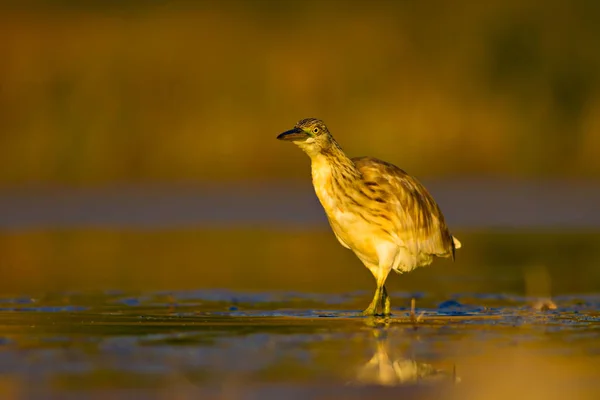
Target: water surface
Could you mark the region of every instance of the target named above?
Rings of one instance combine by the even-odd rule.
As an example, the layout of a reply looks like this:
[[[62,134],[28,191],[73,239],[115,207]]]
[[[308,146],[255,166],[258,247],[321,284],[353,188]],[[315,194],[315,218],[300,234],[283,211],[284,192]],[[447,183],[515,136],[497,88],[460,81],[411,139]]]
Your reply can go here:
[[[555,310],[538,311],[531,307],[536,299],[516,296],[458,295],[433,307],[419,307],[419,302],[430,303],[428,295],[417,301],[417,321],[411,320],[408,308],[397,306],[391,319],[360,317],[352,307],[363,297],[359,292],[333,295],[271,292],[253,293],[210,290],[137,294],[122,292],[73,293],[36,299],[16,298],[2,300],[0,319],[0,370],[3,376],[0,393],[6,396],[77,398],[84,395],[100,398],[126,398],[133,394],[153,398],[331,398],[401,397],[416,398],[504,398],[517,394],[531,398],[592,398],[599,393],[600,333],[600,296],[557,296]],[[408,306],[408,293],[393,293],[395,300]]]

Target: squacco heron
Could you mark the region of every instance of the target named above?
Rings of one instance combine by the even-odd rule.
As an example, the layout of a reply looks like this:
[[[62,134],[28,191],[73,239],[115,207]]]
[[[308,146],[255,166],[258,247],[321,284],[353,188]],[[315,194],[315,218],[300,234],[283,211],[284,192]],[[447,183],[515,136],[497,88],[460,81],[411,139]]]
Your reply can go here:
[[[393,270],[399,273],[408,272],[431,263],[434,257],[454,257],[455,250],[461,247],[460,242],[452,236],[447,227],[442,212],[430,194],[421,183],[396,166],[372,157],[348,158],[321,120],[313,118],[300,120],[293,129],[280,134],[277,139],[290,141],[302,149],[311,159],[312,180],[316,194],[326,214],[335,236],[343,246],[353,251],[374,276],[377,286],[372,302],[364,311],[364,315],[390,315],[391,307],[385,283],[389,273]]]

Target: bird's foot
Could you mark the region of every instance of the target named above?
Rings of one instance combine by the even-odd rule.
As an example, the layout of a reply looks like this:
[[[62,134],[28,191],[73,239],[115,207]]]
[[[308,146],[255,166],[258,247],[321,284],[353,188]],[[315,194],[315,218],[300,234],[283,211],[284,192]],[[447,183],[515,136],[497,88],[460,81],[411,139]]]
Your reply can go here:
[[[384,286],[382,289],[378,289],[373,300],[367,308],[361,313],[363,316],[378,317],[382,317],[386,318],[391,316],[391,302],[386,290]],[[378,306],[382,312],[380,313],[377,312]]]
[[[391,316],[391,302],[389,296],[386,296],[384,303],[384,310],[383,314],[386,318],[387,317]]]
[[[378,313],[375,307],[369,307],[360,313],[362,316],[373,317],[382,317],[386,318],[391,316],[391,313],[389,307],[385,309],[383,313]]]
[[[371,304],[368,308],[361,312],[361,315],[366,316],[372,316],[370,317],[378,316],[376,308],[376,306],[372,305]]]

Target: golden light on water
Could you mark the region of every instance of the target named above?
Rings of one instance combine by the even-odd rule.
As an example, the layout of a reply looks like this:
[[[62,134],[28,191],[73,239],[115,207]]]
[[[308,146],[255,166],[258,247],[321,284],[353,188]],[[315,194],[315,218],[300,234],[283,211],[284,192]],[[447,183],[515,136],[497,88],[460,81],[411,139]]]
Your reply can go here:
[[[0,6],[0,398],[61,397],[129,398],[133,393],[156,398],[336,398],[599,399],[600,219],[600,156],[600,27],[597,1],[428,1],[168,1],[29,1],[4,1]],[[323,119],[348,156],[368,155],[392,162],[423,181],[441,207],[451,230],[464,244],[455,261],[437,259],[431,266],[388,278],[393,317],[385,321],[357,317],[375,289],[373,278],[352,253],[338,245],[311,190],[309,162],[298,150],[277,141],[276,136],[307,116]]]

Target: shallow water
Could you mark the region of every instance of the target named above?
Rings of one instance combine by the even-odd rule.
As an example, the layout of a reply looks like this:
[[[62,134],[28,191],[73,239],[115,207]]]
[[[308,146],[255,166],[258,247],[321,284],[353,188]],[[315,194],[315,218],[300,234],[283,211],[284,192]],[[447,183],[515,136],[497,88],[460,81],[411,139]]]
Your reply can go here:
[[[138,294],[121,292],[72,293],[44,298],[9,298],[0,302],[0,394],[5,396],[77,398],[84,395],[100,398],[124,398],[133,395],[155,398],[332,398],[362,398],[376,395],[381,398],[429,398],[434,395],[450,398],[505,398],[518,393],[529,398],[592,398],[600,392],[600,296],[556,296],[557,310],[537,311],[530,306],[537,299],[502,295],[458,295],[434,307],[420,308],[418,302],[429,303],[427,296],[417,301],[417,321],[411,320],[408,309],[397,305],[391,318],[363,318],[351,307],[364,296],[360,293],[320,294],[271,292],[251,293],[211,290]],[[409,293],[392,293],[398,303],[408,303]]]
[[[82,229],[0,232],[0,398],[150,398],[281,399],[332,398],[579,399],[598,399],[600,392],[600,234],[593,232],[455,232],[465,246],[457,254],[457,261],[436,260],[432,266],[399,276],[393,273],[386,283],[392,299],[393,315],[390,319],[360,317],[359,313],[369,302],[375,288],[372,276],[351,253],[338,245],[330,230],[248,229],[98,230]],[[409,317],[412,298],[417,299],[414,318]]]

